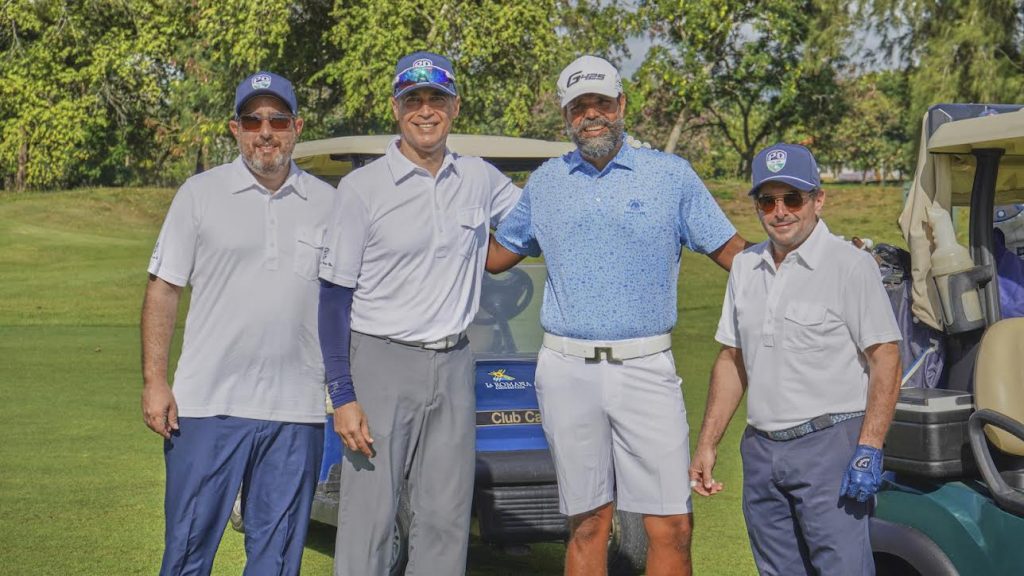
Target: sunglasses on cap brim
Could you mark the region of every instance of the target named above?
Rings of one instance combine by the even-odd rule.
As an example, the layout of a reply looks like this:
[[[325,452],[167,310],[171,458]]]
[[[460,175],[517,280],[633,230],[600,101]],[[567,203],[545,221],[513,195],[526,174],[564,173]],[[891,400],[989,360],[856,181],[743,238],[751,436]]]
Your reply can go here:
[[[393,83],[393,93],[396,94],[400,93],[411,87],[427,84],[434,84],[440,86],[447,92],[451,94],[456,94],[456,88],[455,79],[445,70],[441,68],[433,66],[421,66],[408,68],[397,74]]]

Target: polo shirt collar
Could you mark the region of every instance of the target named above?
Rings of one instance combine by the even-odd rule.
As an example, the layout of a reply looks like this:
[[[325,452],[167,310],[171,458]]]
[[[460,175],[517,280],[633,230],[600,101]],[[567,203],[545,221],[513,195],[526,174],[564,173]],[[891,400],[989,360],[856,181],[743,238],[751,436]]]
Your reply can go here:
[[[826,256],[827,247],[826,240],[831,234],[824,221],[820,218],[809,236],[801,245],[789,253],[810,270],[817,268]],[[774,263],[770,239],[764,243],[764,249],[761,254],[761,259],[757,265],[764,263],[774,269]]]
[[[417,171],[424,172],[426,170],[413,162],[400,151],[399,146],[401,137],[397,136],[389,144],[386,150],[385,155],[386,162],[393,179],[393,182],[397,185]],[[455,161],[458,157],[446,147],[444,159],[438,172],[438,176],[442,175],[446,170],[450,169],[456,174],[458,174],[457,165]]]
[[[578,147],[570,153],[567,159],[570,174],[578,170],[597,176],[601,176],[607,173],[614,168],[617,167],[633,171],[636,164],[636,152],[634,148],[627,143],[627,134],[624,132],[622,136],[622,143],[617,153],[609,162],[604,169],[598,172],[595,166],[581,156]]]
[[[240,154],[231,164],[231,169],[229,177],[229,190],[233,193],[238,193],[250,190],[256,190],[269,193],[270,191],[258,182],[244,161]],[[308,199],[308,194],[298,182],[301,171],[293,161],[289,161],[289,174],[277,193],[282,195],[293,192],[302,199]]]

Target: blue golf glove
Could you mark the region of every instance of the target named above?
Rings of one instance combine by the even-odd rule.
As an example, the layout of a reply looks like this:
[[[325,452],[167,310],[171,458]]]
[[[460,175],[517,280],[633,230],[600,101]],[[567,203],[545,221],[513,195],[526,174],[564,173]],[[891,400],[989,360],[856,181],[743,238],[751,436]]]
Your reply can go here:
[[[841,495],[864,503],[875,494],[880,487],[882,476],[882,465],[883,455],[882,450],[871,446],[860,444],[857,448],[844,475],[841,486]]]

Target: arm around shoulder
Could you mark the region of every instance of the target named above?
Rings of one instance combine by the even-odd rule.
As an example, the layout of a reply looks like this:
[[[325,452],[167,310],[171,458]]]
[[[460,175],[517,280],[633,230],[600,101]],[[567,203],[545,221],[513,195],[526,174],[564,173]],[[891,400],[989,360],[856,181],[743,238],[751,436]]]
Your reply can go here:
[[[495,274],[506,271],[514,266],[524,259],[525,255],[518,254],[509,250],[500,244],[496,239],[493,234],[490,234],[485,269],[490,273]]]
[[[735,256],[754,243],[745,240],[737,233],[731,237],[720,247],[708,255],[713,261],[726,271],[730,271]]]

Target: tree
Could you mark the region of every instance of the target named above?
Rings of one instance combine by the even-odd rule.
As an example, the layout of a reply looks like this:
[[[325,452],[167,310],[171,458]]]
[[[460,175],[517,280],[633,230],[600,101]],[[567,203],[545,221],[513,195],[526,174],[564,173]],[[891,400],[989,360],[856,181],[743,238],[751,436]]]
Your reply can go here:
[[[131,179],[134,166],[150,163],[146,119],[161,103],[159,61],[148,52],[152,46],[141,31],[151,11],[146,3],[85,1],[77,4],[43,0],[6,2],[0,21],[0,133],[5,146],[0,147],[0,166],[5,176],[5,188],[47,187],[98,182],[123,183]]]
[[[652,91],[667,91],[676,97],[673,126],[668,143],[671,151],[686,126],[713,128],[737,156],[736,175],[749,178],[754,153],[772,140],[794,132],[803,132],[809,141],[831,129],[843,112],[837,86],[835,69],[843,62],[842,42],[849,32],[849,19],[844,8],[833,1],[743,0],[696,0],[685,2],[647,0],[639,3],[636,21],[638,29],[645,31],[663,47],[649,52],[640,80]]]
[[[844,100],[848,103],[849,111],[833,131],[819,142],[816,154],[822,164],[840,167],[850,167],[862,172],[875,171],[882,181],[888,172],[895,171],[904,172],[909,168],[905,160],[906,149],[912,140],[906,129],[908,122],[908,97],[905,76],[897,71],[887,70],[866,73],[841,82]]]
[[[929,106],[943,102],[971,102],[1010,103],[1019,102],[1024,88],[1024,55],[1021,48],[1024,43],[1024,2],[1017,0],[874,0],[860,3],[859,11],[881,39],[880,56],[891,62],[905,74],[909,92],[909,108],[906,130],[909,134],[917,134],[921,116]],[[904,162],[912,164],[916,137],[907,148]]]
[[[558,71],[578,54],[586,52],[608,54],[624,43],[623,28],[612,25],[619,12],[615,2],[552,0],[507,3],[491,0],[460,2],[453,0],[412,0],[408,2],[378,3],[338,0],[332,14],[336,23],[326,38],[341,56],[327,65],[317,79],[342,94],[340,133],[378,133],[392,131],[393,120],[388,102],[395,63],[404,53],[423,48],[450,56],[455,67],[464,106],[457,124],[462,131],[512,135],[546,133],[553,129],[550,114],[537,114],[552,98]]]

